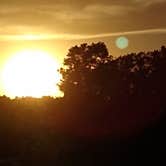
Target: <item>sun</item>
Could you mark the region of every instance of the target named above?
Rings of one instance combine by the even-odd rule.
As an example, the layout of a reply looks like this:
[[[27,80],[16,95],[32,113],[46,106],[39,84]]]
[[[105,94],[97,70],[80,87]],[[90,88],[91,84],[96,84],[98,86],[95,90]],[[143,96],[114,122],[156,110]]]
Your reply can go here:
[[[39,98],[43,96],[50,96],[54,97],[61,96],[62,94],[57,84],[59,83],[61,79],[61,75],[58,71],[59,65],[57,60],[47,53],[43,51],[33,50],[26,50],[17,53],[9,59],[5,66],[3,70],[2,77],[4,90],[6,95],[12,98],[16,97],[24,97],[28,96],[35,97]]]

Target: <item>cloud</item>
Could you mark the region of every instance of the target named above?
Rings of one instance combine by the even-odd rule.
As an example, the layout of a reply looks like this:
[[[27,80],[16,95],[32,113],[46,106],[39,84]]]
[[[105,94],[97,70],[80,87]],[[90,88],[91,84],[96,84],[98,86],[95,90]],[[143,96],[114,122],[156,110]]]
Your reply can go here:
[[[21,35],[8,35],[10,34],[4,35],[0,34],[0,39],[1,41],[20,40],[58,40],[73,40],[88,39],[92,39],[103,38],[110,37],[127,36],[139,35],[152,34],[166,34],[166,27],[164,30],[164,28],[162,29],[149,29],[133,31],[120,32],[112,33],[97,34],[91,35],[84,35],[66,34],[46,34],[30,35],[25,34]]]
[[[90,5],[85,8],[84,11],[87,12],[95,14],[104,14],[114,16],[118,16],[123,15],[131,11],[132,11],[133,7],[132,9],[130,6],[114,5],[98,5],[92,4],[94,5]]]
[[[76,31],[76,33],[85,31],[86,34],[88,30],[89,31],[94,30],[94,26],[99,26],[99,24],[103,26],[107,26],[110,21],[116,20],[118,21],[120,17],[125,17],[123,16],[127,14],[133,9],[129,6],[123,6],[123,4],[117,4],[113,3],[108,5],[106,0],[101,5],[98,1],[92,3],[91,0],[88,4],[88,1],[81,6],[82,3],[79,3],[74,0],[72,1],[76,3],[69,4],[68,1],[63,2],[59,2],[51,4],[49,0],[46,4],[40,3],[38,5],[35,3],[30,5],[26,5],[22,3],[17,3],[13,5],[4,5],[6,4],[0,6],[0,16],[1,18],[0,25],[4,30],[6,26],[16,27],[20,26],[24,27],[28,27],[37,26],[47,27],[48,31],[56,31],[60,33],[75,33],[72,31]],[[12,31],[8,31],[12,33],[16,28],[10,30]],[[23,27],[22,31],[25,29]],[[104,32],[104,28],[103,29]]]
[[[134,0],[134,2],[141,4],[146,7],[147,7],[154,4],[165,3],[166,1],[166,0]]]
[[[113,32],[126,31],[131,31],[136,29],[157,28],[166,27],[165,16],[166,12],[164,2],[165,0],[111,0],[86,0],[82,1],[74,0],[34,0],[1,0],[0,4],[0,18],[1,16],[0,25],[1,28],[0,33],[5,34],[29,33],[39,31],[39,33],[79,34],[96,34]]]

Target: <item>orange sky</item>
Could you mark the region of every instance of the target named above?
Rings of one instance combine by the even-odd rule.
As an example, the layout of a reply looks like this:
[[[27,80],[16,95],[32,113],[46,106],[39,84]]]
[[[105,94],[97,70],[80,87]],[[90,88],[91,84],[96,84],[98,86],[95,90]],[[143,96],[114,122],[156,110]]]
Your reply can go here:
[[[0,49],[1,53],[0,62],[0,73],[6,60],[16,52],[27,49],[33,49],[46,51],[56,57],[61,64],[69,48],[73,46],[87,41],[88,43],[101,41],[105,42],[111,55],[116,56],[123,55],[132,52],[146,51],[155,49],[159,49],[161,45],[166,45],[166,24],[165,20],[166,10],[166,0],[101,0],[86,0],[82,1],[74,0],[22,0],[0,0]],[[124,36],[128,39],[129,43],[128,47],[124,49],[117,48],[115,41],[119,36]],[[30,37],[26,39],[25,35],[30,35]],[[31,38],[34,34],[36,38]]]
[[[42,42],[42,47],[46,48],[53,52],[55,49],[59,56],[64,57],[68,48],[73,45],[85,42],[102,41],[106,42],[111,53],[116,56],[122,54],[133,51],[148,50],[160,47],[162,45],[166,44],[165,38],[166,36],[166,24],[165,20],[166,10],[166,0],[97,0],[85,0],[83,1],[73,0],[22,0],[0,0],[0,41],[1,45],[0,48],[4,53],[10,49],[18,47],[28,47],[33,45],[33,47],[41,47]],[[27,35],[35,35],[42,39],[47,39],[47,41],[36,42],[13,42],[17,40],[18,36]],[[115,43],[116,38],[125,35],[129,40],[129,47],[123,51],[116,48]]]

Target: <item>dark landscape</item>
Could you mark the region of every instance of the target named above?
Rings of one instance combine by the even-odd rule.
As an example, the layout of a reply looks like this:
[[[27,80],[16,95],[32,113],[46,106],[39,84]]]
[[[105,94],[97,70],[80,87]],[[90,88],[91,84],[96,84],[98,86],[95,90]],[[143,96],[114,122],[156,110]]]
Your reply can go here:
[[[115,58],[109,54],[106,45],[102,42],[88,44],[84,43],[70,48],[64,62],[65,67],[60,69],[63,78],[59,86],[64,93],[64,97],[54,98],[47,96],[38,99],[30,97],[18,97],[11,99],[5,96],[0,96],[0,165],[5,166],[34,166],[38,165],[42,166],[51,165],[64,166],[75,165],[79,166],[106,165],[166,165],[166,160],[165,156],[166,150],[166,136],[165,132],[166,128],[166,79],[165,75],[166,71],[166,47],[163,46],[157,50],[146,52],[132,53]]]
[[[138,166],[166,166],[166,40],[166,0],[59,0],[0,0],[0,166]]]

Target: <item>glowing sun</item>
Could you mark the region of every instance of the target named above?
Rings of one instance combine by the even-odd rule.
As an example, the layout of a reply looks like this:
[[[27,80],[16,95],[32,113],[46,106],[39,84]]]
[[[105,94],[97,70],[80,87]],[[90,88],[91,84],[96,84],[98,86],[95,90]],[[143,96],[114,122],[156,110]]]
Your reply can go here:
[[[4,68],[2,76],[3,80],[3,84],[5,92],[6,95],[12,98],[18,96],[18,97],[29,96],[34,97],[51,96],[56,97],[54,96],[58,96],[62,95],[57,85],[60,82],[61,78],[61,74],[57,71],[59,67],[58,61],[50,55],[48,53],[41,51],[30,50],[26,50],[26,51],[19,52],[9,59]]]

